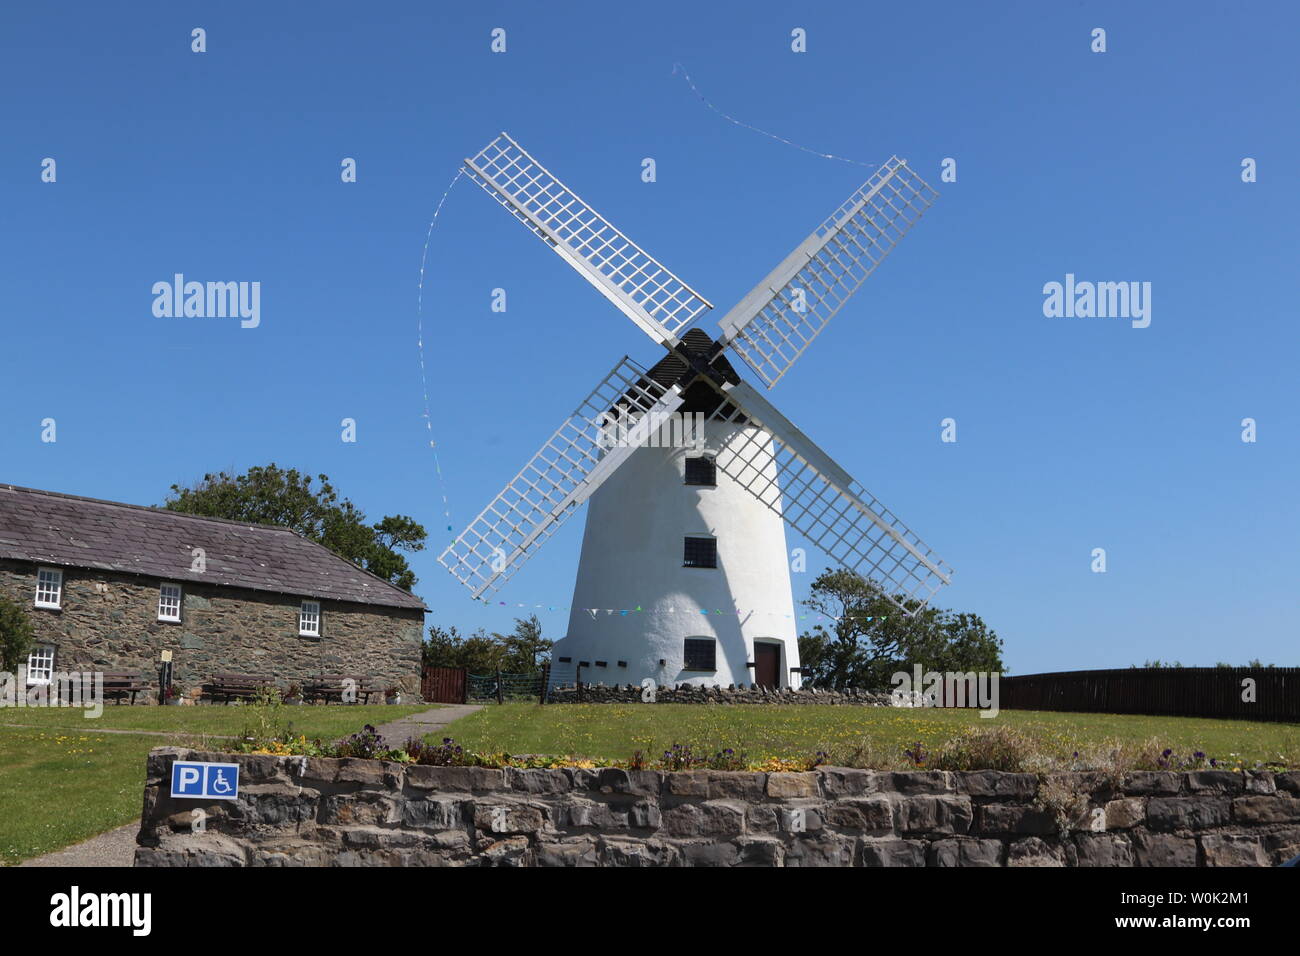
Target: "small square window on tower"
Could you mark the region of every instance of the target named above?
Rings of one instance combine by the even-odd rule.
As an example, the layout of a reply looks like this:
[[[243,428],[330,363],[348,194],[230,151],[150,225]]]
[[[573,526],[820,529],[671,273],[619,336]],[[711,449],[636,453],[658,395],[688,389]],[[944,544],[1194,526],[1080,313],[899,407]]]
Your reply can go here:
[[[683,669],[695,671],[716,671],[716,640],[709,638],[686,638],[684,642],[683,659]]]
[[[684,559],[683,563],[685,567],[710,568],[717,568],[717,544],[716,539],[708,537],[686,537],[684,543]]]
[[[299,636],[320,637],[320,603],[316,601],[301,601],[299,624]]]
[[[700,456],[702,457],[689,457],[685,459],[685,467],[684,484],[689,485],[714,487],[717,483],[716,464],[712,458]]]

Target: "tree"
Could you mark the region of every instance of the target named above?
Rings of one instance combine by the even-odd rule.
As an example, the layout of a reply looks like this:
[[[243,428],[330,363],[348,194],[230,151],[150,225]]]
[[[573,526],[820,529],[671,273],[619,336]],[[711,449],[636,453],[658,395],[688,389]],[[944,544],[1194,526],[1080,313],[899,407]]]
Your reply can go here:
[[[412,518],[403,515],[387,516],[374,525],[366,524],[366,515],[347,498],[341,499],[325,474],[318,475],[319,487],[312,488],[313,479],[293,469],[285,470],[274,464],[253,467],[243,474],[211,473],[189,488],[174,484],[163,506],[172,511],[287,527],[326,547],[347,560],[408,592],[418,580],[400,552],[416,552],[424,549],[426,530]]]
[[[534,613],[528,619],[516,618],[514,631],[509,635],[492,635],[500,640],[507,652],[508,662],[507,670],[514,673],[532,673],[538,670],[541,664],[548,658],[553,642],[542,637],[542,625]]]
[[[927,671],[969,671],[1002,672],[1001,641],[978,615],[924,607],[914,600],[903,601],[914,616],[906,617],[875,583],[847,569],[827,569],[814,582],[804,606],[836,620],[829,629],[820,623],[799,637],[800,662],[806,674],[816,685],[840,689],[852,686],[872,690],[888,690],[891,675],[919,663]]]
[[[535,614],[526,619],[516,619],[514,631],[510,635],[491,634],[480,628],[468,636],[461,636],[454,626],[445,629],[432,625],[423,646],[422,661],[425,666],[465,667],[472,673],[483,675],[500,670],[507,673],[534,673],[549,654],[553,642],[542,637],[542,626]]]
[[[10,599],[0,596],[0,669],[12,673],[16,673],[20,665],[26,662],[34,639],[34,629],[24,608]]]
[[[483,675],[506,669],[507,650],[495,635],[488,635],[481,627],[469,636],[461,636],[454,626],[444,630],[437,626],[432,626],[422,648],[422,661],[425,666],[464,667],[471,673]]]

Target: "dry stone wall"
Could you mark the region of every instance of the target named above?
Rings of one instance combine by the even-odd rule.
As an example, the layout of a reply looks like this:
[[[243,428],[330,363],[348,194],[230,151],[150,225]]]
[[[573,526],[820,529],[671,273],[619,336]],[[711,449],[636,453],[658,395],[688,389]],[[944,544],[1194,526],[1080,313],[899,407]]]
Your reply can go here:
[[[149,756],[136,866],[1266,866],[1300,853],[1300,772],[1141,772],[1114,781],[1100,774],[1035,775],[997,772],[882,772],[827,767],[804,773],[635,771],[615,768],[538,770],[416,766],[368,760],[229,755],[160,747]],[[169,796],[170,765],[175,758],[240,763],[240,795],[237,802],[174,800]],[[202,832],[195,830],[195,808],[204,813]]]

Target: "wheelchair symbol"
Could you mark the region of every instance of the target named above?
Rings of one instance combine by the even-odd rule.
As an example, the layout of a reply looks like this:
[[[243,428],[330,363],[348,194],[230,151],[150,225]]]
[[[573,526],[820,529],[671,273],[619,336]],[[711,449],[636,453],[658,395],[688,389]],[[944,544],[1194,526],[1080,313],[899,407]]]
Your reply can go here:
[[[211,781],[210,788],[211,793],[219,795],[224,795],[232,793],[233,789],[226,777],[226,771],[218,768],[215,772],[215,778]]]

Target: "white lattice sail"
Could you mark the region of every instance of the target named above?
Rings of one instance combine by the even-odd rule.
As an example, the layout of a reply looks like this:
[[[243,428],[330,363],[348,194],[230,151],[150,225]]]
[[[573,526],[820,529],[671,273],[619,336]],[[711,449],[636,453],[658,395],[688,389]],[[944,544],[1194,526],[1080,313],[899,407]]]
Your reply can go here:
[[[939,195],[902,161],[893,156],[720,321],[724,339],[770,388],[775,385],[934,200]]]
[[[653,339],[671,347],[682,330],[713,305],[607,221],[503,132],[475,156],[464,161],[468,175],[583,275],[616,306]]]
[[[477,597],[499,588],[561,525],[645,439],[648,429],[659,426],[681,406],[683,398],[676,388],[666,388],[647,378],[645,370],[625,356],[566,420],[536,454],[437,559]],[[615,419],[632,427],[612,441],[610,422]]]
[[[923,607],[940,587],[950,582],[951,569],[902,522],[749,385],[743,383],[728,390],[716,416],[735,425],[735,432],[716,457],[717,468],[783,517],[785,521],[841,565],[877,582],[891,601],[910,614],[919,608],[907,604],[913,600]],[[775,479],[767,466],[775,452]]]

